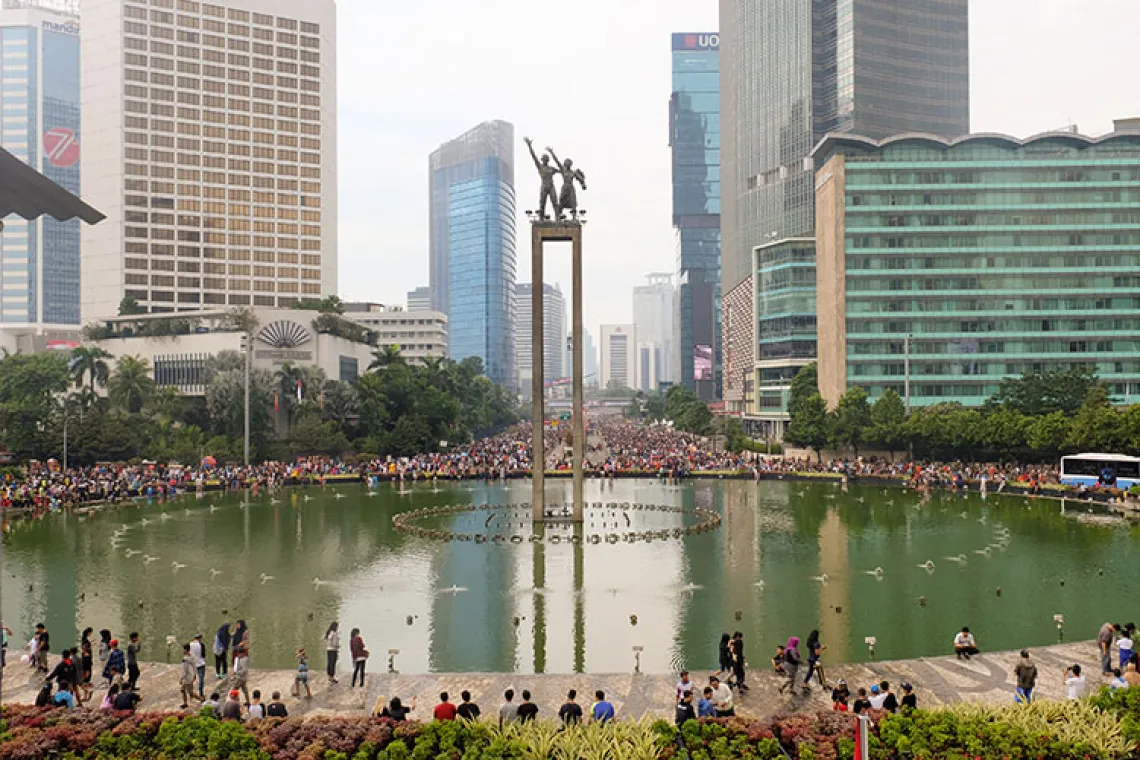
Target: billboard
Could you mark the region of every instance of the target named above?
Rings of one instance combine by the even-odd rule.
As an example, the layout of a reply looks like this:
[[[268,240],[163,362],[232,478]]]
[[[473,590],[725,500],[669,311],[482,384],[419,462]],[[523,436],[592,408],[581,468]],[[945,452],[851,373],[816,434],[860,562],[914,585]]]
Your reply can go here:
[[[672,38],[672,51],[700,51],[719,50],[720,42],[719,33],[673,33]]]
[[[713,353],[712,346],[707,344],[696,344],[693,349],[694,377],[695,381],[708,381],[713,379]]]

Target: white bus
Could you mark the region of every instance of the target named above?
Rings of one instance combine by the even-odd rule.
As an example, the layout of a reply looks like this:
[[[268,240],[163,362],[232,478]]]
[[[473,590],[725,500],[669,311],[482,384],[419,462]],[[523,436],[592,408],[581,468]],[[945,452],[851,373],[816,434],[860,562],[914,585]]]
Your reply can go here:
[[[1062,457],[1060,479],[1061,483],[1068,485],[1092,487],[1098,485],[1104,487],[1113,487],[1125,490],[1140,483],[1140,458],[1117,454],[1095,453],[1082,453]]]

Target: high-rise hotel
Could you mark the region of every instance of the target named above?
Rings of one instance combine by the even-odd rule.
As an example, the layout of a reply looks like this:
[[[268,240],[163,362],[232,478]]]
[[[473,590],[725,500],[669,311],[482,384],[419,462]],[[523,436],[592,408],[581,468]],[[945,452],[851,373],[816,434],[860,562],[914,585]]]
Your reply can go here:
[[[125,296],[152,312],[235,306],[287,306],[302,298],[336,293],[337,277],[336,10],[334,0],[227,0],[215,3],[186,0],[84,0],[82,44],[84,143],[81,190],[85,200],[108,215],[105,222],[82,230],[83,321],[114,315]]]

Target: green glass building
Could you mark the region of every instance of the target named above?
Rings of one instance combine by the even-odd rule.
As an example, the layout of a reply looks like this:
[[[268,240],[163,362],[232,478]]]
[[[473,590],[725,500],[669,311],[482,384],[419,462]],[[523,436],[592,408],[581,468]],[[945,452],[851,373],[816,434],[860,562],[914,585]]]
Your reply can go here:
[[[828,134],[815,149],[818,343],[821,393],[833,405],[847,388],[862,385],[873,399],[891,387],[917,406],[948,402],[978,406],[996,391],[1001,378],[1083,366],[1095,370],[1121,402],[1140,390],[1140,131],[1118,131],[1097,139],[1070,133],[1050,133],[1023,140],[997,135],[974,135],[950,141],[927,135],[904,135],[878,140],[846,134]]]

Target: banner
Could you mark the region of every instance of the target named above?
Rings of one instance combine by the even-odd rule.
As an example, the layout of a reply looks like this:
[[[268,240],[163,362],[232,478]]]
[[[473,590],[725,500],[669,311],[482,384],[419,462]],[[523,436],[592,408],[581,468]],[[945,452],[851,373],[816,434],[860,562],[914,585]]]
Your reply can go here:
[[[711,345],[705,344],[695,344],[693,350],[694,376],[695,381],[707,381],[713,379],[713,350]]]

